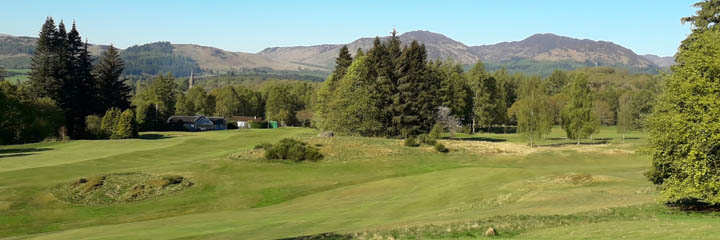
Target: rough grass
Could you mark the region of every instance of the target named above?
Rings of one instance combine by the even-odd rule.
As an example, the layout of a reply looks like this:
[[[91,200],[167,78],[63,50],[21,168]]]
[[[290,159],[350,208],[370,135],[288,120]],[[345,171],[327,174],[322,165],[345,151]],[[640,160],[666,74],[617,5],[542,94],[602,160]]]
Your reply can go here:
[[[193,183],[181,176],[174,175],[164,176],[158,176],[140,173],[115,173],[113,174],[84,177],[70,183],[66,183],[55,186],[51,190],[52,194],[59,200],[67,203],[89,205],[102,205],[131,202],[149,199],[158,197],[184,190],[192,186]]]
[[[527,150],[522,136],[495,134],[458,135],[455,140],[446,138],[440,141],[452,150],[448,153],[436,153],[430,145],[414,148],[403,147],[402,140],[352,137],[317,138],[315,130],[294,128],[189,133],[146,133],[157,137],[141,139],[86,141],[0,146],[0,237],[48,239],[275,239],[334,232],[333,237],[356,233],[405,234],[408,238],[425,239],[445,231],[436,238],[472,238],[489,224],[496,225],[501,237],[536,239],[618,238],[649,239],[675,238],[712,239],[720,230],[720,222],[714,214],[674,212],[656,204],[656,189],[641,175],[650,165],[647,157],[632,152],[645,141],[642,134],[636,133],[623,145],[613,129],[604,127],[596,137],[605,142],[595,145],[570,145],[558,128],[536,149]],[[66,204],[47,193],[54,185],[71,183],[85,177],[115,172],[142,172],[152,175],[181,175],[197,184],[183,191],[156,198],[119,204],[103,205]],[[241,160],[235,156],[246,153],[253,160],[251,149],[259,143],[271,143],[287,137],[298,139],[318,148],[325,158],[320,162],[295,164]],[[465,150],[451,147],[450,141],[485,144],[489,147],[506,144],[520,153],[474,152],[471,145]],[[635,206],[650,206],[651,210],[624,210]],[[604,209],[628,213],[626,217],[618,217]],[[417,228],[417,234],[398,230]],[[595,143],[601,140],[589,140],[585,143]],[[163,186],[163,180],[152,183]]]

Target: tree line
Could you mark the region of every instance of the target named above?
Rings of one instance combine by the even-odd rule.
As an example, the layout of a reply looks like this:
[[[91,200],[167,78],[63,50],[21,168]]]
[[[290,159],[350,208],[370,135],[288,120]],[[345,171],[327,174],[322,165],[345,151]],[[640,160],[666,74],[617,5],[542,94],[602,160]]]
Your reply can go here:
[[[518,131],[527,135],[531,144],[546,136],[554,125],[561,125],[569,138],[577,140],[591,136],[599,125],[620,125],[623,131],[636,130],[644,128],[643,120],[652,109],[653,96],[658,90],[659,77],[645,74],[632,74],[627,71],[606,67],[582,69],[568,72],[557,70],[545,78],[520,74],[511,74],[504,69],[489,72],[481,61],[466,70],[463,66],[449,59],[428,61],[425,46],[416,42],[401,46],[398,36],[394,35],[384,42],[376,38],[372,48],[366,51],[360,49],[353,57],[346,47],[342,47],[336,60],[336,68],[318,90],[313,103],[314,116],[313,123],[315,127],[340,133],[366,136],[409,137],[428,132],[436,122],[441,122],[447,130],[473,132],[481,130],[493,131],[498,127],[515,125]]]
[[[62,21],[56,25],[53,19],[48,17],[42,27],[33,56],[29,81],[18,85],[3,83],[3,91],[4,111],[18,115],[3,114],[2,125],[3,132],[1,137],[5,143],[20,143],[36,141],[54,136],[62,138],[68,137],[73,139],[94,137],[88,133],[86,126],[86,117],[90,115],[101,114],[112,108],[129,109],[130,88],[119,78],[123,68],[117,49],[112,46],[101,56],[97,64],[93,65],[93,60],[89,53],[87,41],[83,41],[74,22],[69,32]],[[26,131],[36,131],[32,134],[27,134]]]

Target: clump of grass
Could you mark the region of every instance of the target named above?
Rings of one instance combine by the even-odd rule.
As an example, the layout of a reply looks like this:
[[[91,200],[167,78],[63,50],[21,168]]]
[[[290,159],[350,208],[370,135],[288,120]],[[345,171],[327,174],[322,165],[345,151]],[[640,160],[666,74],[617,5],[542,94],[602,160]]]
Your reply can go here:
[[[272,148],[272,145],[268,143],[262,143],[255,145],[253,149],[257,150],[261,149],[265,149],[266,150]]]
[[[412,137],[409,137],[404,140],[404,146],[411,147],[418,147],[420,144],[417,143],[416,139]]]
[[[184,190],[194,184],[182,176],[173,175],[165,176],[158,176],[141,173],[113,173],[113,174],[94,176],[83,178],[68,184],[61,184],[56,186],[51,189],[51,193],[58,199],[64,202],[75,204],[92,205],[105,205],[118,203],[138,201],[157,197]]]
[[[309,146],[303,142],[288,138],[286,138],[266,149],[264,157],[269,160],[289,160],[295,162],[299,162],[307,160],[310,161],[317,161],[323,158],[323,156],[316,147]]]
[[[434,145],[434,149],[439,152],[444,153],[445,153],[449,152],[449,148],[448,150],[444,145],[440,143],[437,143]]]

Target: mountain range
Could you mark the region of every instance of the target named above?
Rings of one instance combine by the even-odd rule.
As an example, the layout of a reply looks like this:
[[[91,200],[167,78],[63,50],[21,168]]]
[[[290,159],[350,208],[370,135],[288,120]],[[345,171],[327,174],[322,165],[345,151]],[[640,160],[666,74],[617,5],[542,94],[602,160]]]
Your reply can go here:
[[[569,68],[585,66],[619,66],[643,70],[664,68],[673,64],[673,58],[650,55],[639,55],[627,48],[611,42],[572,38],[548,33],[536,34],[519,41],[505,42],[489,45],[469,46],[438,33],[426,31],[410,31],[397,36],[405,44],[415,40],[426,45],[429,59],[453,59],[462,64],[468,65],[480,61],[497,66],[512,64],[521,61],[525,64],[532,64],[557,67],[561,65]],[[327,44],[311,46],[277,47],[267,48],[257,53],[232,52],[212,47],[189,44],[172,44],[170,55],[184,57],[195,63],[199,70],[214,72],[231,72],[255,69],[267,69],[281,71],[315,71],[330,72],[334,66],[334,60],[343,45],[347,45],[352,54],[361,48],[367,50],[373,46],[374,37],[358,39],[346,44]],[[30,59],[37,38],[31,37],[19,37],[0,34],[0,65],[10,68],[29,68]],[[108,46],[91,45],[92,54],[97,55]],[[134,46],[135,51],[145,49]],[[162,66],[149,66],[149,68],[162,68]]]

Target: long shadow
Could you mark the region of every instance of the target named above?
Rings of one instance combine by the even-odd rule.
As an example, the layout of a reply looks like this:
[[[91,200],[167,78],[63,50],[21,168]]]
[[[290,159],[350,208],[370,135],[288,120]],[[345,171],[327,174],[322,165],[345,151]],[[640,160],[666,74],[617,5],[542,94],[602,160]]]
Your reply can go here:
[[[16,154],[0,155],[0,158],[4,158],[17,157],[33,155],[36,155],[32,153],[18,153]]]
[[[471,137],[467,138],[445,138],[448,140],[452,140],[469,141],[473,141],[492,142],[504,142],[508,140],[504,139],[494,138],[482,137]]]
[[[0,149],[0,158],[20,157],[23,156],[33,155],[37,152],[39,152],[53,150],[52,148],[11,148],[7,149]]]
[[[7,149],[0,149],[0,154],[9,154],[22,153],[37,152],[53,150],[52,148],[11,148]]]
[[[161,134],[143,134],[138,137],[139,139],[150,140],[157,140],[171,138],[173,137]]]

